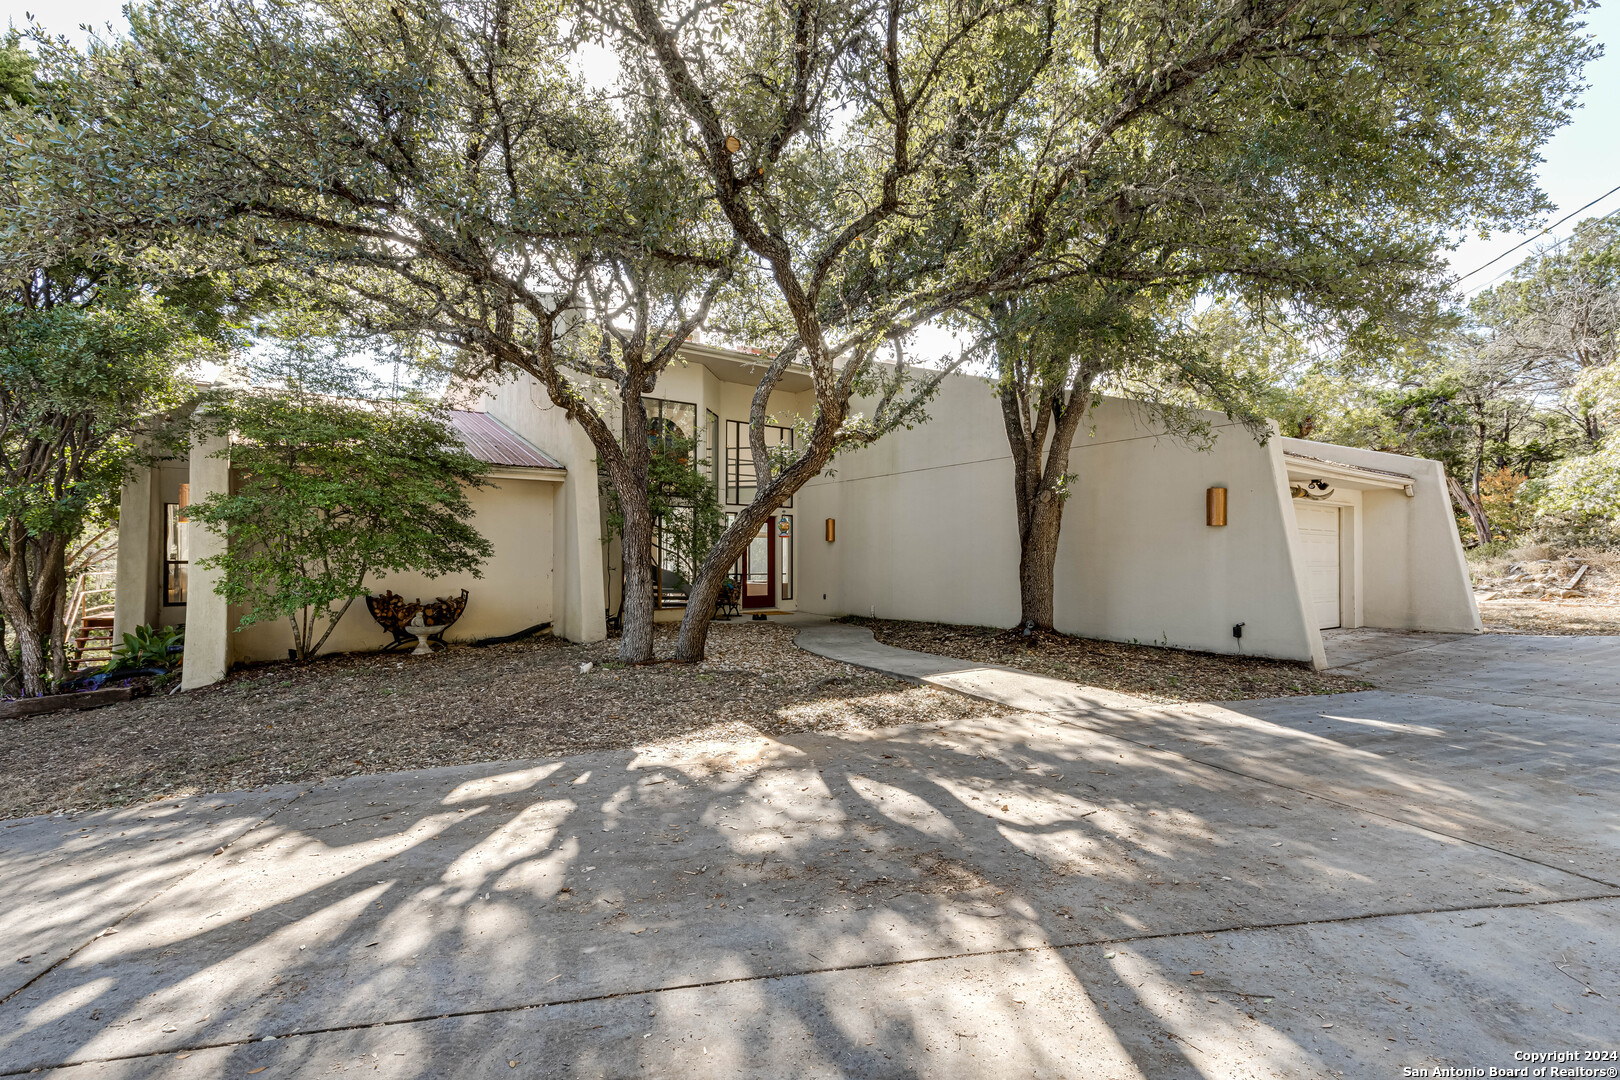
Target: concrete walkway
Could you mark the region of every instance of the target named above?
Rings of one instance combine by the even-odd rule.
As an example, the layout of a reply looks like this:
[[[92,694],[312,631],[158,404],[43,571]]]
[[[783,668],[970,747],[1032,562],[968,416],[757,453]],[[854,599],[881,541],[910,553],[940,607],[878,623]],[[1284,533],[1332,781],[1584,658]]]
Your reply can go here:
[[[1012,705],[993,719],[656,752],[624,752],[358,778],[0,826],[0,1076],[52,1069],[71,1077],[370,1076],[1027,1077],[1400,1076],[1405,1067],[1508,1067],[1518,1052],[1620,1049],[1620,708],[1620,640],[1500,637],[1360,643],[1351,668],[1385,689],[1328,697],[1163,708],[1009,671],[886,649],[836,624],[800,631],[809,649]]]

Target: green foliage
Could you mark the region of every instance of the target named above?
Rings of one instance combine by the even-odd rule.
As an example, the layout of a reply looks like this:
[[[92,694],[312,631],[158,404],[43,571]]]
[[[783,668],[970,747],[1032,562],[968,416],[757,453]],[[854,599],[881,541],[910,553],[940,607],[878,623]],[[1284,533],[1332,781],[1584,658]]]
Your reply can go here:
[[[1581,222],[1571,236],[1525,259],[1505,282],[1483,291],[1470,306],[1471,327],[1437,337],[1427,353],[1389,367],[1383,378],[1366,378],[1358,371],[1333,381],[1331,423],[1322,438],[1438,459],[1457,482],[1452,495],[1472,520],[1472,532],[1512,540],[1532,535],[1555,545],[1612,545],[1620,541],[1615,419],[1620,411],[1620,217],[1613,215]],[[1283,394],[1299,405],[1301,385],[1294,385]],[[1363,423],[1346,425],[1346,417],[1359,417]]]
[[[67,554],[91,521],[110,521],[124,479],[145,454],[137,436],[182,400],[184,365],[210,350],[184,317],[153,297],[138,293],[103,298],[94,307],[65,303],[40,308],[11,300],[0,307],[0,604],[7,629],[17,644],[23,693],[34,697],[47,691],[47,677],[65,678]]]
[[[30,537],[51,534],[76,535],[88,518],[106,518],[115,506],[123,479],[137,456],[136,431],[184,399],[182,375],[188,364],[211,353],[208,343],[194,335],[185,316],[148,297],[134,296],[121,305],[84,308],[63,305],[44,309],[6,308],[0,317],[0,515]]]
[[[0,38],[0,109],[10,105],[28,106],[32,104],[36,97],[33,79],[34,67],[33,58],[21,47],[19,35],[13,30]]]
[[[197,435],[232,440],[217,456],[228,457],[235,479],[230,492],[214,492],[191,506],[191,519],[229,539],[226,552],[199,560],[200,565],[224,571],[217,591],[232,603],[247,606],[241,625],[279,618],[288,619],[300,661],[318,652],[355,598],[365,595],[368,575],[412,570],[429,576],[478,571],[493,549],[472,525],[467,489],[484,485],[485,466],[462,449],[441,410],[417,396],[382,398],[338,343],[298,337],[280,344],[268,359],[252,364],[250,385],[223,389],[205,396],[194,422]]]
[[[1514,390],[1566,415],[1587,444],[1574,451],[1581,454],[1597,447],[1609,429],[1614,411],[1613,400],[1601,401],[1603,372],[1613,367],[1620,350],[1620,213],[1580,222],[1570,236],[1537,252],[1517,266],[1508,280],[1479,294],[1470,307],[1483,332],[1476,350],[1490,362],[1511,372]]]
[[[648,506],[653,522],[660,523],[663,542],[658,569],[673,571],[683,581],[689,583],[724,528],[724,513],[716,493],[714,478],[704,473],[699,464],[705,451],[699,438],[687,438],[671,431],[654,435],[649,441],[651,452],[648,469]],[[605,508],[608,535],[622,534],[625,514],[616,488],[604,474],[599,481]]]
[[[1536,532],[1540,538],[1560,546],[1620,547],[1620,435],[1611,435],[1597,451],[1564,461],[1544,479],[1536,504],[1537,513]]]
[[[110,660],[103,670],[107,672],[146,668],[171,668],[178,658],[171,653],[171,647],[184,644],[184,626],[156,627],[144,625],[123,635],[122,642],[113,646]]]

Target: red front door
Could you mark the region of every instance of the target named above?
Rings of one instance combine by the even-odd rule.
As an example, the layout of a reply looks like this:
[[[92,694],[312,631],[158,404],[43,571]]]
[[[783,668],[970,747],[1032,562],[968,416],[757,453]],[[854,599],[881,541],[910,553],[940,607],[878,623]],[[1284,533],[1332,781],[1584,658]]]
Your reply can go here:
[[[776,545],[773,541],[775,533],[776,517],[767,518],[756,535],[750,542],[742,560],[742,608],[771,608],[775,607],[777,567]]]

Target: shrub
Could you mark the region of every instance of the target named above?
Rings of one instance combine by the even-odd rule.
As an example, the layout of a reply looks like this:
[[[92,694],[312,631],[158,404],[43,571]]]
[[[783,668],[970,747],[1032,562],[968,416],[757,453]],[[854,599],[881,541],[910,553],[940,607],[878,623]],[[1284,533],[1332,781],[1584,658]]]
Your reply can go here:
[[[228,493],[214,492],[190,508],[192,520],[228,537],[226,553],[199,560],[199,565],[224,571],[217,591],[233,603],[248,606],[240,625],[275,619],[288,619],[299,662],[318,652],[373,573],[415,571],[434,577],[453,572],[473,573],[493,549],[468,521],[474,516],[465,489],[483,485],[487,467],[463,449],[439,407],[416,397],[382,398],[366,395],[372,386],[359,369],[313,355],[308,346],[294,345],[257,367],[258,385],[214,394],[199,408],[199,427],[231,441],[225,451],[238,478]]]

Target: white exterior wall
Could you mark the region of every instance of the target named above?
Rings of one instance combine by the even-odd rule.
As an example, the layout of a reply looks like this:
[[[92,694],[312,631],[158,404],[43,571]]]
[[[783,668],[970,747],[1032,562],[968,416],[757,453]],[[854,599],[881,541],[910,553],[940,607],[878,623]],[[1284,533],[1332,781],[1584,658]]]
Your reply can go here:
[[[1054,623],[1065,632],[1106,639],[1324,663],[1319,635],[1307,615],[1292,512],[1277,439],[1262,447],[1247,431],[1211,413],[1219,438],[1208,453],[1156,433],[1132,403],[1110,399],[1100,404],[1076,438],[1071,466],[1079,481],[1065,511],[1055,578]],[[872,447],[834,460],[832,477],[822,476],[802,490],[801,610],[1008,627],[1019,619],[1018,546],[1011,459],[997,403],[982,379],[950,378],[929,406],[930,423],[888,436]],[[1206,488],[1228,487],[1228,526],[1204,525]],[[836,518],[836,542],[825,543],[823,520]],[[1242,640],[1232,637],[1233,624],[1245,623]]]
[[[1091,428],[1078,434],[1070,464],[1079,481],[1065,509],[1056,578],[1055,625],[1062,631],[1095,638],[1136,641],[1211,652],[1244,654],[1325,663],[1320,637],[1311,618],[1287,480],[1276,438],[1262,446],[1249,431],[1217,414],[1206,414],[1217,435],[1212,449],[1200,452],[1179,440],[1156,434],[1138,408],[1127,402],[1109,399],[1093,412]],[[1206,525],[1206,489],[1227,488],[1227,526]],[[1244,623],[1241,639],[1232,635],[1237,623]]]
[[[475,515],[472,524],[492,543],[493,555],[481,568],[482,577],[459,573],[435,579],[414,573],[368,577],[366,585],[376,595],[389,589],[411,600],[457,596],[464,587],[470,594],[465,614],[444,635],[451,642],[502,636],[554,619],[553,545],[554,505],[560,483],[546,480],[499,478],[490,487],[467,492]],[[237,630],[244,608],[230,607],[231,662],[286,659],[292,644],[291,627],[284,621],[262,622]],[[372,618],[362,597],[355,600],[322,649],[322,654],[377,650],[392,639]],[[199,585],[194,577],[191,587],[193,601]]]
[[[183,614],[186,627],[181,684],[187,690],[221,681],[232,662],[229,630],[233,626],[225,600],[214,589],[223,576],[222,570],[200,566],[199,561],[225,553],[225,537],[208,529],[190,529],[187,601]],[[226,455],[227,439],[212,436],[198,439],[191,447],[189,467],[190,500],[199,504],[215,494],[227,494],[230,487],[230,464]],[[172,616],[176,609],[167,607],[166,612]]]
[[[1019,616],[1018,562],[1019,551],[1010,454],[996,403],[984,381],[952,377],[927,408],[932,420],[909,431],[897,431],[866,448],[836,456],[826,472],[798,492],[795,522],[801,532],[799,609],[823,614],[849,614],[990,626],[1012,626]],[[824,521],[836,519],[836,541],[826,543]]]
[[[1440,462],[1299,439],[1278,439],[1283,450],[1349,465],[1407,474],[1415,478],[1413,498],[1398,490],[1367,490],[1360,493],[1360,625],[1398,629],[1450,632],[1480,632],[1482,627]]]
[[[563,411],[553,406],[543,386],[526,373],[517,373],[513,378],[486,388],[484,403],[488,413],[565,466],[568,475],[556,495],[551,553],[553,633],[570,640],[584,642],[604,640],[606,633],[601,515],[595,449],[580,427],[569,421]]]
[[[162,470],[158,467],[139,468],[121,490],[114,608],[114,642],[121,641],[123,635],[142,625],[155,625],[158,619],[162,549]]]

